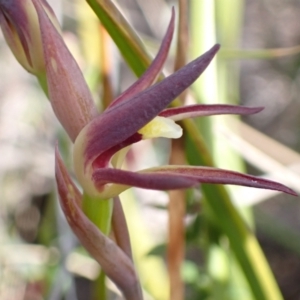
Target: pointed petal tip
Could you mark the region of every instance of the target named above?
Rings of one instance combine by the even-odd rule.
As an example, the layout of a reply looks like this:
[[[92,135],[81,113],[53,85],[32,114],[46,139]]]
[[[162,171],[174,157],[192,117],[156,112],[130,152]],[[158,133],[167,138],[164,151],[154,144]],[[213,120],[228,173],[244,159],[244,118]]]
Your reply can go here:
[[[298,195],[294,190],[290,188],[283,184],[279,183],[269,180],[270,185],[267,187],[265,187],[265,188],[278,191],[281,192],[297,197]]]
[[[251,114],[255,114],[261,112],[263,110],[264,110],[265,107],[249,107],[249,110],[250,108],[252,112],[251,113]]]
[[[170,23],[173,23],[175,18],[175,8],[176,7],[172,6],[171,13],[171,18]]]
[[[198,78],[207,67],[213,59],[219,50],[220,48],[220,44],[216,44],[213,46],[207,51],[203,54],[187,65],[179,70],[187,69],[198,70],[193,74],[197,74],[197,76]],[[178,70],[177,72],[172,75],[179,73]],[[192,82],[188,85],[190,85],[194,82]]]
[[[215,54],[218,52],[221,46],[219,43],[215,44],[209,51],[209,52],[213,52]]]
[[[200,57],[206,56],[208,61],[210,62],[212,60],[219,50],[221,46],[220,44],[215,44],[215,45],[211,47],[208,51],[201,56]]]
[[[283,192],[291,195],[294,196],[298,197],[299,195],[293,190],[285,186],[284,185],[284,190],[282,190]]]
[[[258,107],[236,106],[232,106],[232,114],[247,115],[257,114],[258,113],[265,109],[263,108],[265,107]],[[229,105],[228,107],[230,107]]]

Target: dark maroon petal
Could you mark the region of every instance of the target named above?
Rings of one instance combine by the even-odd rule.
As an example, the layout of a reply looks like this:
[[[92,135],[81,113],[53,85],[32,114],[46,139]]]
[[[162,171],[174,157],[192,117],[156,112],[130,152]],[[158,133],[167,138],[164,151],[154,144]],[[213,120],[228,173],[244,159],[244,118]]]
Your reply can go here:
[[[155,168],[136,173],[134,172],[126,171],[115,169],[96,169],[93,175],[93,179],[97,188],[101,190],[106,183],[114,183],[129,186],[133,186],[148,189],[161,190],[165,190],[185,188],[194,186],[199,183],[226,184],[246,186],[280,191],[292,195],[297,195],[293,190],[279,183],[266,179],[231,171],[224,170],[215,168],[203,167],[171,166],[162,166],[164,167]]]
[[[162,81],[136,95],[129,100],[120,103],[108,109],[101,115],[93,120],[86,129],[85,133],[86,146],[84,155],[85,159],[85,165],[107,150],[127,139],[149,122],[156,116],[183,91],[195,81],[207,67],[219,49],[219,45],[214,45],[209,51],[168,77]]]
[[[105,183],[113,183],[125,185],[129,187],[132,186],[146,189],[157,190],[169,190],[174,189],[187,188],[199,184],[195,178],[190,178],[187,176],[179,176],[175,174],[169,173],[141,173],[126,171],[118,169],[106,168],[101,169],[97,169],[93,174],[93,180],[97,189],[98,187],[100,191]]]
[[[197,105],[192,105],[174,108],[166,109],[162,111],[159,115],[163,117],[168,117],[175,121],[178,121],[183,119],[204,116],[208,116],[224,114],[231,114],[246,115],[258,113],[264,109],[263,107],[246,107],[234,105],[227,105],[215,104],[211,105],[199,104],[195,104]]]
[[[142,135],[138,133],[135,133],[134,135],[130,137],[118,144],[104,152],[103,154],[98,156],[93,162],[92,164],[94,169],[99,168],[106,168],[109,163],[112,156],[120,150],[128,146],[138,142],[142,140]]]
[[[167,57],[168,53],[172,40],[174,29],[174,25],[175,13],[173,7],[172,14],[168,29],[163,40],[159,50],[155,58],[149,67],[146,71],[137,81],[121,94],[111,103],[109,107],[111,107],[121,102],[126,100],[145,89],[151,85],[159,74]]]

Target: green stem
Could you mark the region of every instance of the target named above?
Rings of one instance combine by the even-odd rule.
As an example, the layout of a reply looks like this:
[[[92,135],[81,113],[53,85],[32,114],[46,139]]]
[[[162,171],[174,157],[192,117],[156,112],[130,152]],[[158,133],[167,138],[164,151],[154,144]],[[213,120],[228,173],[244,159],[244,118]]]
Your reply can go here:
[[[93,299],[96,300],[103,300],[107,299],[107,291],[105,287],[105,283],[106,277],[105,273],[101,270],[100,274],[96,280],[95,281],[94,291]]]
[[[49,98],[48,91],[47,78],[45,73],[43,74],[37,75],[37,77],[38,81],[46,96]]]
[[[91,197],[84,193],[83,196],[82,208],[87,217],[105,234],[108,235],[110,231],[111,227],[111,222],[113,206],[113,199],[103,199],[95,198]],[[107,299],[106,293],[105,278],[105,274],[102,270],[99,276],[96,280],[94,288],[94,299],[104,300]]]
[[[95,198],[91,197],[84,193],[83,196],[82,208],[87,217],[105,234],[108,235],[110,231],[111,227],[111,219],[113,206],[113,202],[112,199],[103,199]]]

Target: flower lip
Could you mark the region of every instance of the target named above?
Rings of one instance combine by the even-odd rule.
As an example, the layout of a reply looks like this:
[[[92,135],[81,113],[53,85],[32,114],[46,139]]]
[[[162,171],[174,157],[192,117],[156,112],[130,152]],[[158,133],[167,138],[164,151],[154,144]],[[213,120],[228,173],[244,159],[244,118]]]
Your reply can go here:
[[[143,127],[138,131],[143,137],[143,139],[148,139],[160,137],[171,138],[175,139],[181,137],[183,132],[181,127],[172,120],[168,118],[160,117],[162,116],[157,116],[151,121]]]

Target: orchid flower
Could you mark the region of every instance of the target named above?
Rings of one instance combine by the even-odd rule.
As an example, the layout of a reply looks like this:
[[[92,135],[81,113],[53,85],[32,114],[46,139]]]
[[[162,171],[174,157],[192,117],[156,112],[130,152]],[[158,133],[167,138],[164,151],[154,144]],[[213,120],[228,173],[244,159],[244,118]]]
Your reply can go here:
[[[229,105],[192,105],[175,108],[166,108],[170,103],[196,80],[206,68],[219,49],[219,45],[214,46],[204,54],[176,72],[155,85],[151,86],[159,74],[167,57],[174,30],[174,9],[169,26],[157,55],[149,68],[142,77],[112,102],[102,114],[98,114],[90,92],[76,63],[66,47],[54,23],[55,18],[51,9],[44,0],[35,0],[17,1],[21,6],[2,0],[0,4],[0,18],[3,31],[8,41],[14,41],[22,45],[22,55],[27,57],[27,63],[33,65],[32,49],[37,48],[43,50],[43,56],[39,53],[39,61],[44,56],[45,71],[47,77],[50,100],[55,113],[74,143],[74,167],[77,178],[86,193],[103,199],[107,199],[115,196],[132,186],[149,189],[166,190],[191,187],[203,183],[213,183],[232,184],[277,190],[292,194],[295,193],[283,185],[268,180],[230,171],[205,167],[179,166],[163,166],[135,172],[127,171],[120,169],[121,165],[129,146],[144,139],[161,137],[172,138],[179,138],[182,134],[182,128],[174,122],[187,118],[223,114],[238,114],[243,115],[256,113],[264,109],[260,107],[251,108]],[[33,34],[39,27],[40,33],[32,42]],[[23,20],[27,27],[22,27]],[[32,20],[31,15],[35,15],[31,25]],[[9,28],[15,28],[9,33]]]
[[[158,190],[182,189],[197,186],[202,183],[239,185],[276,190],[295,195],[294,191],[283,185],[266,179],[221,169],[198,166],[185,166],[167,165],[134,172],[122,169],[122,164],[131,145],[145,139],[162,137],[169,138],[179,138],[182,134],[182,128],[175,122],[183,119],[221,114],[237,114],[244,115],[258,113],[263,107],[245,107],[229,105],[192,105],[174,108],[167,108],[170,103],[196,80],[206,68],[219,50],[220,45],[215,45],[208,51],[165,79],[153,85],[165,62],[172,39],[174,28],[174,10],[166,33],[157,55],[148,69],[136,82],[112,102],[104,112],[98,113],[90,92],[78,66],[65,44],[49,13],[49,9],[44,0],[18,0],[14,1],[0,0],[0,24],[7,40],[15,55],[27,70],[34,73],[45,72],[51,105],[58,119],[74,143],[73,156],[75,174],[85,194],[102,201],[115,197],[130,187]],[[131,260],[117,245],[100,231],[85,215],[82,210],[82,194],[70,177],[56,147],[55,155],[56,178],[61,205],[70,226],[83,245],[99,263],[105,272],[120,288],[127,299],[140,299],[141,291]],[[39,60],[36,64],[32,53],[36,49],[42,49],[42,53],[38,53]],[[26,13],[28,4],[30,8],[30,14],[34,13],[33,23]],[[38,33],[34,40],[32,32]],[[23,20],[27,26],[23,27]]]
[[[193,105],[175,108],[166,108],[173,100],[196,80],[209,64],[219,49],[219,45],[213,46],[210,50],[181,69],[153,86],[149,87],[157,76],[166,58],[171,41],[174,27],[174,12],[173,12],[169,27],[156,57],[151,65],[144,75],[115,100],[111,104],[103,113],[95,118],[84,127],[76,139],[74,146],[74,167],[77,178],[86,193],[102,199],[112,198],[132,186],[148,189],[161,190],[167,190],[192,187],[202,183],[216,183],[241,185],[278,190],[293,194],[294,192],[278,183],[263,179],[230,171],[206,167],[178,166],[165,166],[148,169],[137,172],[133,172],[120,169],[126,151],[129,146],[144,139],[160,137],[173,138],[179,138],[182,134],[182,128],[174,122],[185,118],[221,114],[252,114],[261,111],[261,107],[250,108],[226,105]]]

